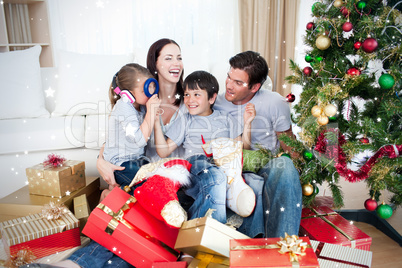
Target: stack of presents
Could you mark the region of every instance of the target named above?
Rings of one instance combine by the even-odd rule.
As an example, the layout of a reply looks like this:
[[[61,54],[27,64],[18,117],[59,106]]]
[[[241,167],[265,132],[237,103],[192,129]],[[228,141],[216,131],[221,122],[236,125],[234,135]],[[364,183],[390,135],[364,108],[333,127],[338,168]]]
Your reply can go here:
[[[232,226],[218,222],[209,215],[191,220],[184,219],[180,226],[172,226],[165,216],[157,217],[145,207],[135,195],[131,195],[119,188],[115,188],[99,203],[100,182],[98,178],[85,177],[85,162],[68,160],[60,167],[49,167],[41,164],[27,169],[28,185],[6,197],[0,199],[0,227],[3,245],[3,265],[18,267],[18,260],[23,254],[27,260],[32,262],[53,263],[67,257],[92,239],[105,247],[136,267],[200,267],[216,268],[233,267],[371,267],[372,252],[370,252],[371,238],[330,208],[322,206],[303,209],[300,234],[286,234],[282,237],[272,238],[250,238],[239,232]],[[194,257],[189,265],[179,258],[181,252]]]

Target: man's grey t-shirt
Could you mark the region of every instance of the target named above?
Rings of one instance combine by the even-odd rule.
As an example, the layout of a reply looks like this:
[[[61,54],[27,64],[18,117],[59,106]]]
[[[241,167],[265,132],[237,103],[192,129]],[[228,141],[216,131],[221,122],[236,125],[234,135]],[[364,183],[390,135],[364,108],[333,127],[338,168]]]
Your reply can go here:
[[[260,89],[249,102],[255,104],[256,116],[252,123],[251,134],[252,148],[253,150],[258,149],[258,145],[270,150],[272,153],[276,153],[280,145],[277,137],[276,132],[282,132],[290,129],[291,125],[290,109],[289,104],[284,97],[282,97],[279,93]],[[218,95],[214,108],[218,110],[227,112],[237,119],[242,125],[242,130],[244,122],[242,120],[246,104],[240,105],[236,105],[226,100],[225,93]]]

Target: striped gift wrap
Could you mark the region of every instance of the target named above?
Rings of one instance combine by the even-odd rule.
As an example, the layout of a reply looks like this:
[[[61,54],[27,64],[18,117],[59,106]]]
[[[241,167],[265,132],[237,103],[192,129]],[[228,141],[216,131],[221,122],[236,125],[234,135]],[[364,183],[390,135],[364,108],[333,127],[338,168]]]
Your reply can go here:
[[[372,252],[370,251],[347,247],[335,244],[326,243],[318,241],[311,240],[311,244],[314,251],[318,259],[321,268],[331,268],[335,267],[340,268],[370,268],[372,261]]]
[[[1,222],[0,227],[4,249],[8,257],[15,255],[20,249],[30,249],[37,259],[81,245],[80,235],[79,222],[71,212],[68,210],[64,213],[56,220],[48,220],[39,213],[7,221]]]

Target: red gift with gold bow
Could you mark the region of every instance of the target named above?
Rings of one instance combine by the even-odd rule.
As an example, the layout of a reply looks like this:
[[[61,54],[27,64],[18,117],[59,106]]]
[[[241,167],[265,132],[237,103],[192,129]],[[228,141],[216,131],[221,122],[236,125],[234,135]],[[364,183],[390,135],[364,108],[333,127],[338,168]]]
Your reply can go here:
[[[135,198],[116,186],[107,196],[91,213],[85,226],[82,232],[95,241],[108,249],[137,268],[146,267],[152,267],[152,263],[157,262],[171,262],[177,260],[179,252],[173,249],[179,230],[175,228],[170,227],[162,221],[157,219],[150,214],[139,204]]]

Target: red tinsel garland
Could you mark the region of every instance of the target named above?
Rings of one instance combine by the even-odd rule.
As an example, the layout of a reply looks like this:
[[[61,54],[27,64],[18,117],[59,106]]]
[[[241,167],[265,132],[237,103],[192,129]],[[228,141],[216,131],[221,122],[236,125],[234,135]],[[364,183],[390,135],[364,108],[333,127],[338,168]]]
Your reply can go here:
[[[344,135],[338,133],[338,143],[334,145],[328,145],[328,141],[325,137],[325,133],[330,131],[333,132],[338,132],[334,129],[328,129],[330,130],[325,130],[321,133],[315,146],[315,150],[321,153],[325,153],[327,157],[334,159],[335,163],[335,167],[340,175],[350,182],[357,182],[368,178],[370,172],[372,168],[382,157],[387,156],[391,159],[397,157],[402,154],[402,145],[385,145],[378,150],[359,170],[355,171],[348,169],[346,161],[346,156],[341,147],[346,141]]]
[[[47,159],[43,162],[43,164],[46,168],[46,166],[58,167],[63,165],[64,161],[66,161],[67,160],[63,157],[53,154],[49,154]]]

